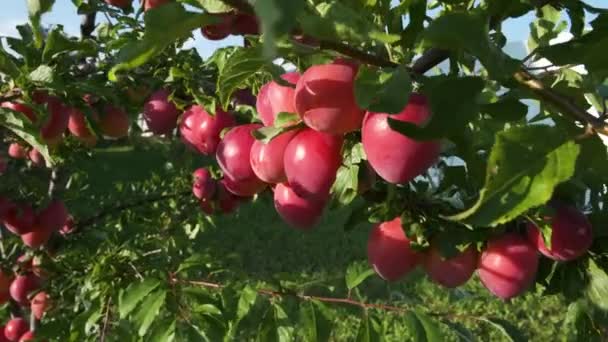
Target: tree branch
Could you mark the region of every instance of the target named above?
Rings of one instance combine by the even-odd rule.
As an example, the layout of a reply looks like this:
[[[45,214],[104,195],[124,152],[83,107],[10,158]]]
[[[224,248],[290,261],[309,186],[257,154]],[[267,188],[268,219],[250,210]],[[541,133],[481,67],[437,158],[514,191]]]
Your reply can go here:
[[[82,15],[80,30],[82,39],[89,38],[90,38],[92,34],[95,29],[96,23],[96,18],[97,12],[93,12],[86,14]]]

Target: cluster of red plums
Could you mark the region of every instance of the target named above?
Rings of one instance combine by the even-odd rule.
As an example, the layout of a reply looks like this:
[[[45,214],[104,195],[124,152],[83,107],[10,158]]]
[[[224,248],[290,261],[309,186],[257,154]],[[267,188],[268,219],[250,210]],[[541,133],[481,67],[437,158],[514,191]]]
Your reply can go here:
[[[235,11],[221,13],[209,13],[216,19],[216,23],[207,25],[201,28],[201,32],[204,37],[210,40],[221,40],[231,35],[255,35],[259,34],[259,24],[257,18],[253,15]],[[173,0],[140,0],[145,11],[164,5]],[[132,5],[133,0],[105,0],[106,4],[121,8],[126,8]]]
[[[50,306],[50,298],[46,292],[40,290],[46,276],[43,271],[37,258],[26,255],[23,255],[17,259],[16,266],[16,270],[13,274],[0,269],[0,305],[12,300],[23,309],[29,308],[32,319],[41,320]],[[30,330],[30,324],[27,318],[15,316],[7,322],[4,326],[0,326],[0,342],[5,341],[18,341],[20,342],[34,340],[36,336],[34,332]]]
[[[593,238],[591,225],[583,213],[568,205],[559,205],[552,216],[545,218],[552,232],[550,249],[545,243],[539,228],[533,223],[527,224],[527,237],[513,232],[498,236],[488,241],[480,256],[474,247],[470,247],[451,258],[444,258],[435,245],[423,252],[417,252],[410,248],[410,240],[406,237],[399,218],[376,225],[371,232],[368,243],[368,260],[378,274],[386,280],[393,281],[400,279],[420,264],[433,281],[448,288],[460,286],[467,282],[476,270],[483,285],[496,296],[502,299],[509,299],[519,295],[526,291],[534,281],[538,266],[539,259],[538,252],[556,261],[570,261],[582,256],[591,246]]]

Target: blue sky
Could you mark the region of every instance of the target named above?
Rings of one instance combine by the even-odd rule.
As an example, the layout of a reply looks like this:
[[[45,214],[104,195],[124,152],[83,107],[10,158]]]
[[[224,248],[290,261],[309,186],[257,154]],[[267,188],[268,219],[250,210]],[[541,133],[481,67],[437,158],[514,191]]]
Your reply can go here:
[[[0,35],[14,35],[16,31],[14,27],[19,24],[27,22],[27,15],[26,0],[3,0],[2,9],[0,12]],[[70,0],[56,0],[56,3],[51,13],[47,14],[43,17],[44,24],[60,24],[64,25],[66,31],[71,34],[78,34],[80,19],[76,13],[76,9]],[[510,41],[517,42],[525,41],[529,33],[529,24],[533,17],[531,14],[523,17],[505,22],[503,29]],[[203,39],[199,32],[194,32],[195,39],[189,43],[196,47],[201,55],[205,57],[211,55],[213,51],[219,47],[231,45],[241,45],[242,39],[238,37],[230,37],[224,40],[218,42],[210,41]],[[598,7],[608,8],[608,0],[587,0],[586,3]]]

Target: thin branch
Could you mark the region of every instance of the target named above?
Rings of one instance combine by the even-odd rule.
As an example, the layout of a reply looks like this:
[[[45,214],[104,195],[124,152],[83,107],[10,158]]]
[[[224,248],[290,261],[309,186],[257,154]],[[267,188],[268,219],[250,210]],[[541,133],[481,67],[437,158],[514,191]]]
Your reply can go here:
[[[109,324],[109,315],[111,306],[112,298],[110,295],[106,304],[106,311],[104,317],[102,330],[100,334],[100,342],[105,342],[106,336],[107,328]]]
[[[117,212],[138,207],[143,206],[168,199],[178,197],[183,197],[191,194],[191,190],[178,193],[165,195],[161,195],[157,196],[140,199],[129,203],[121,204],[112,207],[106,208],[91,217],[80,221],[75,224],[74,231],[77,231],[88,226],[93,224],[102,219]]]
[[[95,10],[94,12],[82,15],[82,19],[80,27],[80,30],[82,39],[89,38],[90,38],[96,26],[96,17],[97,13]]]
[[[327,303],[341,304],[346,305],[359,307],[365,310],[370,309],[375,309],[389,312],[400,313],[411,311],[411,308],[382,304],[378,304],[355,300],[351,298],[347,298],[331,297],[308,295],[291,292],[278,291],[269,289],[257,289],[256,292],[261,295],[277,298],[288,297],[296,298],[303,301],[315,301]],[[171,283],[178,283],[214,289],[221,289],[225,287],[225,285],[218,283],[206,281],[201,281],[183,280],[175,278],[171,278]],[[472,316],[448,313],[432,313],[433,316],[444,317],[454,319],[454,318],[467,319],[477,319],[477,317]]]

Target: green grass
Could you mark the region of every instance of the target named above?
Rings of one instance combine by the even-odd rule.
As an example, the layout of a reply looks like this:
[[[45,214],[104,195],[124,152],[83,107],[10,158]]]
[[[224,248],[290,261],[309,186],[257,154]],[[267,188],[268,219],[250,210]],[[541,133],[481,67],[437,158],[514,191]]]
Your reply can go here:
[[[216,260],[221,260],[224,272],[214,277],[219,280],[238,278],[271,283],[287,279],[299,283],[315,282],[306,290],[307,294],[341,297],[348,296],[344,281],[345,269],[354,262],[365,262],[368,228],[362,227],[346,233],[341,227],[350,209],[346,208],[327,214],[322,223],[312,231],[304,232],[287,227],[274,212],[270,198],[262,198],[254,203],[242,206],[237,214],[217,218],[214,226],[208,226],[197,237],[200,246]],[[482,341],[499,341],[504,338],[493,327],[476,319],[482,317],[494,317],[508,321],[521,329],[531,341],[558,341],[563,334],[562,325],[567,305],[558,297],[542,297],[534,293],[534,289],[526,294],[507,303],[492,297],[475,276],[465,287],[453,290],[447,290],[432,284],[419,269],[406,279],[396,283],[388,283],[374,275],[359,286],[358,293],[364,301],[407,307],[414,307],[431,314],[437,314],[448,321],[461,323],[468,327]],[[361,310],[356,307],[330,305],[340,311],[332,336],[335,341],[345,341],[354,339]],[[383,315],[387,341],[405,341],[411,339],[401,314],[388,313]],[[456,335],[448,332],[447,340],[457,340]]]

